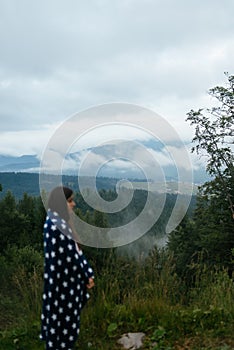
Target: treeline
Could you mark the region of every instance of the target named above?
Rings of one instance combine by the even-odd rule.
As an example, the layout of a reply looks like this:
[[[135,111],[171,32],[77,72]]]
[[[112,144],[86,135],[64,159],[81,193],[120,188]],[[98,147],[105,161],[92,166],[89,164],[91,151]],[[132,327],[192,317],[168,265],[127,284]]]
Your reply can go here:
[[[39,173],[14,172],[0,172],[0,182],[2,186],[2,192],[0,192],[0,198],[4,197],[8,190],[10,190],[17,200],[22,198],[25,192],[26,193],[31,196],[40,196]],[[114,189],[118,180],[114,178],[98,177],[96,179],[96,185],[98,190],[103,189],[105,190]],[[69,175],[62,175],[62,181],[65,186],[72,188],[75,192],[79,192],[79,187],[77,179],[77,176]],[[47,182],[51,184],[56,184],[58,181],[58,175],[43,175],[43,181]],[[89,185],[93,179],[87,176],[86,178],[87,188]]]
[[[42,262],[43,256],[43,228],[46,212],[41,197],[31,196],[25,193],[21,199],[16,199],[14,195],[9,190],[0,201],[0,258],[2,262],[0,277],[0,284],[6,292],[11,289],[11,274],[15,273],[18,267],[22,264],[22,268],[31,264],[30,271],[34,269],[34,254],[37,263],[40,255]],[[114,214],[106,214],[90,207],[85,201],[79,192],[75,192],[75,198],[77,205],[75,212],[81,219],[90,224],[97,227],[114,227],[121,226],[135,219],[143,209],[147,198],[147,192],[142,190],[135,190],[131,201],[128,206],[119,212]],[[166,238],[165,228],[176,201],[176,195],[168,194],[166,200],[161,216],[144,236],[126,247],[114,249],[118,254],[122,253],[127,256],[136,258],[140,256],[147,256],[159,239]],[[96,249],[84,247],[94,264],[100,271],[105,264],[105,258],[109,255],[109,251],[104,249]],[[103,189],[99,191],[100,196],[107,201],[113,201],[117,196],[116,191]],[[191,216],[195,209],[196,198],[192,197],[191,203],[187,215]],[[129,190],[124,190],[127,197],[132,195]],[[156,198],[161,194],[150,194]],[[15,268],[11,265],[14,260]],[[28,253],[31,257],[26,257]]]
[[[7,191],[0,201],[0,236],[1,242],[0,253],[2,253],[10,246],[14,245],[19,248],[25,247],[26,245],[30,245],[39,250],[41,249],[43,224],[46,213],[40,196],[31,196],[25,192],[20,200],[16,198],[11,191]],[[111,214],[100,211],[89,206],[79,192],[75,192],[75,199],[77,206],[75,210],[76,214],[80,216],[82,220],[97,227],[113,227],[122,226],[135,219],[141,212],[144,208],[148,196],[150,195],[152,201],[162,203],[160,197],[164,197],[164,194],[152,193],[142,190],[135,190],[133,191],[126,189],[123,194],[128,198],[132,198],[129,204],[119,212]],[[165,235],[165,228],[176,201],[177,195],[171,194],[167,194],[165,204],[162,212],[159,218],[152,227],[147,234],[158,236]],[[116,191],[103,189],[99,191],[100,197],[107,201],[113,201],[117,196]],[[197,197],[193,196],[188,211],[190,217],[194,211]]]

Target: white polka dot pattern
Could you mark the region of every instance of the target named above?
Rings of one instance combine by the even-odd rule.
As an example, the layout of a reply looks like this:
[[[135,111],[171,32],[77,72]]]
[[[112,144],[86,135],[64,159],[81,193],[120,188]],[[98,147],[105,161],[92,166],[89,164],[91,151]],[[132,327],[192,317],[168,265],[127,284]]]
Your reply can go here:
[[[44,227],[44,255],[45,259],[44,272],[44,288],[42,300],[41,331],[40,338],[46,342],[46,349],[60,350],[65,349],[67,350],[72,349],[79,333],[80,323],[80,315],[81,311],[89,297],[86,288],[89,278],[94,278],[93,271],[81,250],[77,251],[76,243],[71,239],[71,229],[65,221],[58,216],[58,214],[49,210]]]

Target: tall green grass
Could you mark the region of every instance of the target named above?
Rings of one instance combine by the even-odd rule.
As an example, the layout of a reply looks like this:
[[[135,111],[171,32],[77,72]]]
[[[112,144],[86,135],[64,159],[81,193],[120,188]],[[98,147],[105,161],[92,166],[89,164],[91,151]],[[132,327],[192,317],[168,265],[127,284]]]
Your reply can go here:
[[[234,348],[233,328],[234,324],[234,290],[233,281],[225,270],[211,269],[203,265],[197,264],[196,268],[193,267],[194,277],[194,283],[189,289],[185,282],[176,274],[173,257],[166,252],[154,250],[147,259],[132,259],[116,255],[113,251],[108,255],[103,266],[97,266],[96,285],[91,292],[91,298],[83,311],[81,318],[81,331],[76,349],[107,350],[121,349],[116,341],[125,332],[145,332],[144,349],[215,349],[226,350]],[[15,322],[5,327],[1,324],[0,350],[11,350],[15,349],[30,350],[44,349],[39,340],[41,301],[43,281],[42,276],[42,266],[37,264],[33,269],[27,270],[21,264],[12,276],[12,286],[14,286],[14,295],[20,306],[16,309]],[[11,306],[6,304],[5,311]]]
[[[225,270],[210,270],[206,267],[198,264],[194,277],[195,283],[189,290],[184,281],[176,275],[173,263],[173,257],[164,252],[159,253],[155,251],[144,261],[117,260],[114,264],[107,265],[98,279],[95,292],[92,299],[84,311],[83,318],[83,325],[80,341],[83,347],[89,343],[94,343],[94,348],[99,349],[97,342],[102,339],[102,343],[111,342],[123,333],[142,331],[146,333],[146,344],[159,344],[162,349],[171,347],[187,338],[197,339],[200,349],[202,345],[201,338],[205,344],[212,338],[217,343],[226,340],[234,346],[233,330],[234,322],[234,310],[233,306],[234,296],[233,282]]]

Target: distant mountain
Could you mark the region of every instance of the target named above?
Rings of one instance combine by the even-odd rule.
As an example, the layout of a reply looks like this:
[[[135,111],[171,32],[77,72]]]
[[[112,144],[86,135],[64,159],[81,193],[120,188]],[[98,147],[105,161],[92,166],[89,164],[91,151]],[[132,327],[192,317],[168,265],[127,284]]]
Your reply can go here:
[[[30,170],[33,172],[37,171],[34,169],[39,169],[40,163],[36,155],[23,155],[19,157],[10,156],[0,155],[0,172],[21,172],[25,171],[30,172]]]
[[[14,196],[18,199],[22,198],[25,193],[32,196],[40,196],[39,174],[23,172],[24,173],[6,172],[7,173],[0,172],[0,183],[2,186],[2,192],[0,192],[0,198],[4,197],[7,191],[11,191]],[[191,185],[185,183],[180,184],[180,191],[178,191],[178,182],[166,182],[166,184],[160,183],[149,183],[135,179],[132,179],[127,182],[121,182],[121,186],[131,190],[130,181],[135,190],[146,190],[159,193],[178,194],[186,195],[191,193]],[[119,179],[115,178],[97,177],[95,180],[97,190],[116,190],[116,185],[118,188],[118,183]],[[75,192],[79,191],[79,185],[77,176],[67,175],[63,175],[62,179],[63,185],[72,188]],[[55,175],[46,175],[45,184],[48,183],[48,188],[43,187],[43,190],[50,191],[52,187],[57,185],[59,178]],[[89,177],[85,177],[86,188],[92,188],[93,178]],[[196,195],[199,186],[193,185],[193,195]]]
[[[142,148],[137,148],[138,142],[122,141],[115,144],[104,144],[91,148],[83,149],[79,151],[67,154],[64,159],[62,173],[68,175],[77,175],[78,170],[80,163],[83,167],[85,157],[89,155],[88,161],[86,163],[86,168],[82,176],[90,176],[95,165],[100,163],[100,165],[97,176],[101,178],[102,177],[124,179],[145,179],[144,167],[138,166],[139,154],[140,154],[144,161],[144,153],[141,153]],[[40,161],[36,155],[25,155],[18,157],[0,155],[0,172],[17,172],[38,173],[40,170]],[[141,142],[141,146],[139,146],[154,152],[154,157],[158,158],[159,166],[160,164],[161,154],[165,164],[161,166],[166,181],[178,181],[178,170],[176,164],[173,164],[173,161],[169,161],[165,162],[167,155],[162,142],[149,140],[150,141]],[[203,183],[206,181],[210,180],[204,168],[204,167],[194,169],[193,174],[193,182],[199,184]],[[162,175],[155,170],[154,160],[152,160],[152,167],[150,161],[148,161],[147,166],[153,176],[153,181],[162,181]],[[184,170],[181,166],[180,171],[183,172]],[[170,146],[176,147],[176,143]]]
[[[152,140],[138,142],[126,141],[120,141],[115,144],[110,143],[101,145],[78,152],[70,153],[66,155],[64,164],[66,169],[66,173],[72,175],[77,174],[77,167],[81,162],[82,156],[84,156],[83,152],[90,157],[85,175],[89,175],[89,165],[93,162],[95,167],[95,161],[102,160],[102,164],[97,175],[105,177],[111,177],[124,179],[131,178],[141,179],[145,178],[144,167],[138,166],[139,157],[141,156],[143,161],[145,152],[141,152],[143,148],[149,151],[149,155],[153,150],[155,159],[156,160],[152,160],[152,165],[150,171],[153,176],[154,181],[162,181],[161,174],[157,174],[155,170],[155,161],[160,165],[162,162],[161,169],[165,177],[166,181],[178,181],[178,168],[180,171],[181,179],[186,177],[187,170],[180,166],[180,170],[175,163],[172,161],[165,162],[167,155],[170,158],[169,154],[163,143],[159,141]],[[210,180],[210,177],[208,176],[204,167],[197,167],[193,169],[193,183],[200,184]],[[181,144],[174,143],[166,146],[169,146],[180,149]],[[150,166],[146,161],[149,170]],[[136,147],[139,143],[139,148]],[[163,161],[161,158],[162,154]]]

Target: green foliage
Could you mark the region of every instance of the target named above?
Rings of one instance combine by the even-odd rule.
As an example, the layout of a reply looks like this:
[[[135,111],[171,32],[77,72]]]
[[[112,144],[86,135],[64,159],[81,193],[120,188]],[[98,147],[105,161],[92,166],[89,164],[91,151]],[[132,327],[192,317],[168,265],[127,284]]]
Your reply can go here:
[[[163,327],[159,326],[157,326],[159,327],[155,330],[150,338],[150,343],[153,345],[152,350],[171,350],[172,348],[172,347],[167,345],[165,340],[166,336],[166,331]]]
[[[34,322],[23,327],[15,328],[14,329],[0,332],[0,350],[44,350],[44,344],[38,339],[39,326],[37,322]]]
[[[226,73],[227,79],[227,87],[217,86],[209,90],[209,94],[218,101],[218,106],[206,110],[200,109],[197,111],[191,110],[188,114],[187,120],[193,125],[195,126],[195,135],[192,141],[197,144],[192,149],[193,153],[195,151],[200,155],[207,155],[207,172],[211,175],[218,179],[220,188],[229,204],[229,208],[234,220],[233,186],[230,188],[227,183],[227,179],[233,178],[233,171],[234,155],[233,151],[234,137],[234,76]]]
[[[105,215],[103,215],[105,214],[99,211],[95,210],[94,211],[93,218],[93,222],[94,226],[98,227],[102,227],[104,228],[108,227],[108,223]]]
[[[233,151],[234,135],[234,120],[233,116],[234,108],[234,76],[227,76],[228,82],[226,87],[216,87],[209,90],[209,94],[218,101],[218,105],[213,108],[204,110],[200,109],[197,111],[191,110],[188,114],[188,119],[195,128],[195,134],[193,141],[197,144],[191,149],[201,156],[205,154],[207,157],[207,172],[214,177],[212,180],[204,184],[200,187],[195,211],[193,217],[183,219],[183,222],[170,234],[168,248],[173,252],[176,266],[177,273],[181,276],[186,277],[188,285],[194,281],[195,271],[194,269],[197,265],[225,267],[231,277],[234,270],[232,251],[234,244],[234,208],[233,204],[234,192],[234,155]]]
[[[18,244],[22,246],[26,243],[25,240],[25,236],[27,235],[27,231],[25,230],[25,226],[27,226],[27,218],[17,210],[16,202],[14,196],[8,191],[4,198],[0,203],[0,210],[1,214],[0,219],[0,225],[1,229],[0,234],[1,244],[0,251],[3,252],[9,244],[14,244],[14,243]]]
[[[0,241],[1,239],[0,253],[4,253],[8,248],[10,246],[16,246],[20,248],[30,244],[37,249],[42,250],[42,231],[45,214],[45,210],[40,197],[31,197],[25,194],[21,200],[17,201],[11,192],[9,190],[0,202]]]
[[[110,323],[107,328],[107,334],[109,338],[110,336],[110,338],[114,336],[116,336],[118,327],[118,324],[116,323]]]
[[[5,254],[6,258],[10,261],[11,265],[16,269],[16,273],[17,275],[17,270],[24,269],[25,273],[28,275],[32,274],[36,269],[38,271],[42,269],[43,264],[43,260],[42,253],[37,251],[36,249],[29,245],[22,248],[18,248],[15,246],[10,247],[6,252]]]

